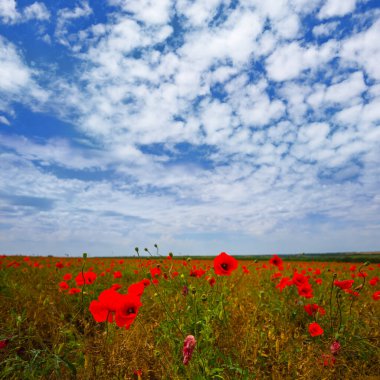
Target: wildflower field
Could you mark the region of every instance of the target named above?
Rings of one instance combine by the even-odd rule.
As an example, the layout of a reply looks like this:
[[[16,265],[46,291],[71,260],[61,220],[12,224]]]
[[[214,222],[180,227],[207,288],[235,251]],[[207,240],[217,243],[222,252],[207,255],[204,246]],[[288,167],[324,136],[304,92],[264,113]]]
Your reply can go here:
[[[284,260],[276,255],[267,261],[238,260],[226,253],[219,254],[212,260],[201,260],[177,258],[171,254],[162,257],[145,249],[147,257],[125,258],[91,258],[84,254],[82,258],[0,256],[0,379],[268,379],[377,379],[380,373],[380,280],[380,263],[297,262]]]

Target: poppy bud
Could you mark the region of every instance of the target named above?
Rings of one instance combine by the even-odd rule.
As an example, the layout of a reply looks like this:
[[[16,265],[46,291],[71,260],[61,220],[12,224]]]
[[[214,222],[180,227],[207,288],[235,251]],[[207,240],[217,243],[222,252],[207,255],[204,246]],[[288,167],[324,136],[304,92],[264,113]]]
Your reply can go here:
[[[191,258],[189,256],[186,260],[188,261],[186,262],[190,262],[191,260]]]
[[[331,345],[330,348],[330,352],[334,355],[338,354],[339,350],[340,352],[341,347],[340,343],[338,341],[334,341]]]
[[[156,244],[153,245],[155,246],[153,247],[158,248],[158,245]]]
[[[184,342],[183,351],[183,364],[186,365],[187,365],[190,360],[195,347],[196,343],[195,337],[193,335],[189,335],[185,338]]]
[[[140,248],[136,247],[135,248],[136,253],[139,253],[139,249]]]
[[[203,302],[207,301],[207,295],[206,294],[202,294],[201,299]]]
[[[197,288],[193,287],[191,289],[192,294],[196,294],[196,289]]]
[[[82,255],[85,260],[87,257],[87,253],[83,253],[83,255]]]
[[[170,251],[168,255],[171,257],[173,257],[173,253],[171,252]]]

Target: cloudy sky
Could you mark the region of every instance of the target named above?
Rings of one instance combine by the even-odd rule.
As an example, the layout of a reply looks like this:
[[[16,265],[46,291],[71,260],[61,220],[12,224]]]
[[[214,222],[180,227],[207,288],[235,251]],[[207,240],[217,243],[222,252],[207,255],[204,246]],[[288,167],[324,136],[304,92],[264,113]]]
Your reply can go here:
[[[180,254],[217,254],[224,250],[232,254],[380,250],[380,4],[370,0],[78,0],[0,0],[0,253],[78,255],[85,251],[92,255],[132,255],[134,246],[151,247],[157,242],[164,253],[170,251]]]

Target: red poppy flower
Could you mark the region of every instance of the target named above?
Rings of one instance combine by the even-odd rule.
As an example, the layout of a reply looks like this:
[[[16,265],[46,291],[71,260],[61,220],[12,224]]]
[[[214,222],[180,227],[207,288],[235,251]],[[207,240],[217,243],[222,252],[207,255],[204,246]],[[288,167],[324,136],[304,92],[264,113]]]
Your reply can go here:
[[[128,294],[132,294],[137,296],[140,297],[144,292],[145,287],[143,282],[141,280],[140,282],[132,284],[128,287],[128,291],[127,292]]]
[[[380,291],[375,291],[377,292],[374,292],[372,296],[373,300],[377,301],[378,300],[380,299]]]
[[[282,277],[280,281],[276,286],[276,288],[280,289],[281,293],[285,287],[292,285],[292,279],[291,281],[289,277]]]
[[[318,336],[323,334],[324,331],[318,323],[314,322],[309,325],[309,332],[312,337]]]
[[[150,268],[150,272],[152,277],[153,278],[157,276],[160,276],[162,273],[160,268],[158,267],[153,267],[155,268]]]
[[[122,273],[119,271],[115,271],[113,274],[114,278],[116,279],[117,278],[121,278],[122,277]]]
[[[283,261],[278,255],[274,255],[269,261],[269,263],[277,267],[281,270],[283,269]]]
[[[81,292],[81,289],[77,288],[72,288],[69,290],[69,294],[71,295],[76,294]]]
[[[76,276],[75,280],[77,284],[77,286],[83,286],[85,282],[85,284],[92,284],[95,280],[97,278],[96,273],[89,271],[88,272],[80,273]]]
[[[125,327],[127,330],[133,322],[137,315],[139,309],[142,305],[138,296],[131,294],[121,295],[122,298],[119,299],[118,306],[116,312],[115,318],[116,324],[120,327]]]
[[[68,286],[67,282],[63,281],[59,283],[59,286],[61,290],[67,290],[69,288],[69,284]]]
[[[312,316],[317,313],[318,309],[319,308],[317,304],[308,304],[304,306],[304,308],[307,314],[311,316]]]
[[[376,276],[377,277],[373,277],[369,282],[369,283],[371,286],[375,286],[379,280],[380,279]]]
[[[224,252],[223,252],[214,258],[214,270],[217,275],[226,276],[230,276],[233,271],[237,269],[238,265],[238,261],[233,257]]]
[[[96,322],[104,322],[107,320],[112,323],[113,322],[113,318],[115,314],[121,298],[122,296],[113,289],[106,289],[99,295],[98,300],[93,300],[90,304],[89,309],[93,316]]]
[[[146,287],[150,285],[150,280],[145,278],[140,281],[143,283],[144,287]]]
[[[116,291],[122,288],[122,285],[121,285],[117,283],[113,284],[111,287],[111,289],[114,289]]]
[[[354,280],[342,280],[344,281],[335,280],[334,283],[334,285],[342,289],[343,290],[351,288],[354,282]]]
[[[62,269],[64,267],[63,263],[59,262],[57,262],[55,266],[57,267],[55,268]]]
[[[336,361],[336,358],[332,355],[324,354],[323,353],[321,359],[323,360],[319,363],[321,364],[325,367],[333,367]]]
[[[294,285],[296,285],[298,287],[308,283],[308,278],[302,274],[295,272],[292,279]]]
[[[310,284],[307,283],[302,285],[298,287],[297,286],[298,292],[298,294],[303,297],[308,298],[312,298],[313,296],[312,292],[312,288]]]
[[[70,273],[68,273],[63,276],[63,280],[67,281],[71,280],[72,276],[72,274]]]

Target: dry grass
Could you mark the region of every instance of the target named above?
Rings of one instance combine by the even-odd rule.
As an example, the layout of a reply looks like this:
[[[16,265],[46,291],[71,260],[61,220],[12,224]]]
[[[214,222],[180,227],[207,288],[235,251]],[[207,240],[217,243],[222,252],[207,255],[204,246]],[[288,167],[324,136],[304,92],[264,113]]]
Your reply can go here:
[[[97,298],[100,292],[117,282],[123,286],[120,291],[125,292],[130,284],[146,277],[150,267],[155,267],[159,260],[125,260],[123,264],[111,259],[87,259],[85,269],[91,267],[99,276],[93,285],[85,285],[83,311],[81,294],[69,295],[58,287],[64,273],[72,273],[74,278],[81,270],[83,261],[75,259],[35,258],[25,262],[22,257],[3,257],[0,269],[0,340],[8,339],[7,347],[0,349],[0,379],[138,379],[133,370],[142,369],[142,379],[352,379],[379,378],[380,302],[372,299],[372,293],[380,287],[367,284],[369,279],[379,275],[379,265],[365,267],[368,276],[358,299],[354,301],[351,318],[349,314],[349,294],[342,294],[342,324],[338,339],[342,346],[334,365],[323,366],[322,354],[330,354],[329,348],[337,331],[339,313],[333,321],[336,329],[330,330],[329,308],[331,283],[334,272],[341,279],[351,278],[350,264],[334,263],[285,263],[283,275],[291,276],[295,267],[311,275],[316,268],[321,268],[322,285],[313,284],[314,298],[310,300],[298,296],[296,289],[290,287],[281,292],[274,286],[279,282],[270,278],[277,270],[267,264],[263,269],[263,263],[245,262],[251,273],[243,274],[240,267],[231,277],[220,277],[213,288],[205,279],[206,274],[201,278],[189,277],[189,267],[179,260],[161,260],[161,269],[169,274],[169,280],[161,278],[158,285],[147,287],[142,297],[143,306],[129,331],[109,323],[107,334],[105,323],[96,323],[88,309],[90,301]],[[302,306],[307,303],[317,303],[326,309],[326,315],[317,319],[325,333],[318,337],[310,337],[307,325],[314,320],[306,314]],[[197,340],[196,351],[188,366],[182,365],[182,347],[184,335],[193,334]],[[212,261],[194,261],[190,264],[205,269],[212,267]],[[119,270],[123,273],[122,279],[113,279],[112,272]],[[191,289],[187,297],[181,294],[184,283]],[[364,279],[356,277],[354,286],[360,285]],[[60,260],[65,267],[59,270],[55,265]],[[179,272],[179,276],[172,279],[170,275],[175,270]],[[337,310],[337,304],[333,298],[333,316]],[[209,269],[208,275],[214,275],[213,269]],[[70,285],[74,287],[74,280],[69,280]],[[8,266],[13,261],[20,264]]]

